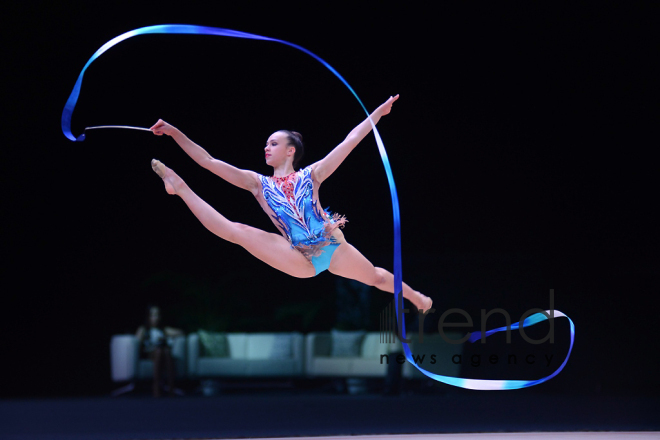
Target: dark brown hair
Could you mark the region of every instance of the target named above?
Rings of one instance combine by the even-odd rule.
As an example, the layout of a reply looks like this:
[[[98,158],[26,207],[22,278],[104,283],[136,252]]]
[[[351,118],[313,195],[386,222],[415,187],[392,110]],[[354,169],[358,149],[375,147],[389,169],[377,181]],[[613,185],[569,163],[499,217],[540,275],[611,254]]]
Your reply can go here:
[[[289,143],[288,145],[294,146],[295,150],[292,167],[296,168],[298,164],[304,153],[304,148],[302,136],[300,133],[294,131],[284,130],[280,130],[280,132],[285,133],[287,137]]]

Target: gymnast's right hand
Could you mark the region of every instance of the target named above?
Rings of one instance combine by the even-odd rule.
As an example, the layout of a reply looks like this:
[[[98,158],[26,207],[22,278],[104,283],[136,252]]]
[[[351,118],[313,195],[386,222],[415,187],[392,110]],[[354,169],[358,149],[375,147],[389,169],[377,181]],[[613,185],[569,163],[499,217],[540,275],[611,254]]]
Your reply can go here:
[[[167,135],[172,136],[172,135],[176,129],[171,125],[161,119],[159,119],[157,123],[153,125],[150,129],[154,134],[160,136],[164,134]]]

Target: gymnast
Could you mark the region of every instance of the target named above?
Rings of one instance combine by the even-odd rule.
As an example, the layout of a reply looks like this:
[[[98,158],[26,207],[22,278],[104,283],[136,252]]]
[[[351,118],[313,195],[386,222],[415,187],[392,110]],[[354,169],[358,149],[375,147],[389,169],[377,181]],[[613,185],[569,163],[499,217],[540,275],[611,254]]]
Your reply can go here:
[[[163,179],[167,193],[180,196],[199,221],[211,232],[223,239],[241,246],[254,256],[274,268],[294,277],[303,278],[313,277],[326,270],[338,276],[356,280],[386,292],[394,293],[394,277],[389,271],[375,266],[345,239],[340,227],[344,227],[345,218],[322,209],[318,194],[321,184],[331,176],[348,155],[373,128],[368,118],[350,132],[348,136],[323,159],[302,169],[294,171],[303,154],[302,136],[298,133],[286,130],[277,131],[268,138],[265,148],[265,163],[273,167],[273,176],[264,176],[252,171],[240,169],[215,158],[173,126],[161,119],[149,129],[157,136],[168,135],[198,164],[230,183],[252,193],[262,208],[269,216],[281,234],[270,233],[256,228],[228,220],[193,192],[175,172],[156,159],[152,160],[152,169]],[[431,299],[403,283],[403,296],[422,312],[428,311],[432,305]],[[391,97],[370,115],[375,125],[381,117],[390,113],[393,104],[400,96]]]

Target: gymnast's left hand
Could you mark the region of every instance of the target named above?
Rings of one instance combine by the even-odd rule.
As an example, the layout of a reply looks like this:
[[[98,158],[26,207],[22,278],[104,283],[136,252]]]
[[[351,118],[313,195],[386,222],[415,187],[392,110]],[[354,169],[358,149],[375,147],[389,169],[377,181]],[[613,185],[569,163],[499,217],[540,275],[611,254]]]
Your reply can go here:
[[[399,98],[399,94],[395,95],[396,96],[391,97],[376,110],[379,111],[381,116],[382,116],[386,115],[390,113],[394,102],[398,100]]]

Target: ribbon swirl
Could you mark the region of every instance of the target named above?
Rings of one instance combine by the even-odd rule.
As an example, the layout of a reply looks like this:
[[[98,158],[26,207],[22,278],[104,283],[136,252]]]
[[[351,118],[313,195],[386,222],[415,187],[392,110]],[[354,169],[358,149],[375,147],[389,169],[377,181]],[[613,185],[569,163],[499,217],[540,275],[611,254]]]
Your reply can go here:
[[[67,138],[73,141],[83,141],[85,137],[84,133],[76,137],[71,130],[71,118],[80,94],[84,73],[94,60],[115,45],[134,36],[149,34],[183,34],[210,35],[269,41],[284,44],[306,53],[321,63],[337,77],[351,92],[365,112],[371,124],[378,148],[385,170],[390,190],[394,222],[394,286],[397,317],[401,317],[400,327],[405,339],[405,327],[404,316],[401,312],[402,278],[401,247],[400,218],[398,197],[388,157],[380,135],[368,111],[354,90],[342,76],[328,63],[310,51],[300,46],[286,41],[248,33],[223,28],[178,24],[168,24],[143,27],[129,31],[114,38],[99,48],[86,63],[79,75],[62,113],[61,124],[62,131]],[[514,389],[532,386],[550,379],[559,373],[565,365],[572,349],[574,337],[574,325],[567,316],[558,311],[554,311],[554,315],[568,318],[571,326],[571,344],[568,355],[560,367],[551,375],[535,381],[495,380],[485,380],[467,379],[438,375],[425,370],[415,363],[407,343],[402,342],[407,360],[428,377],[441,382],[463,388],[485,390]],[[544,313],[529,316],[523,323],[523,327],[535,324],[547,318]],[[503,329],[497,329],[490,332],[495,332]]]

